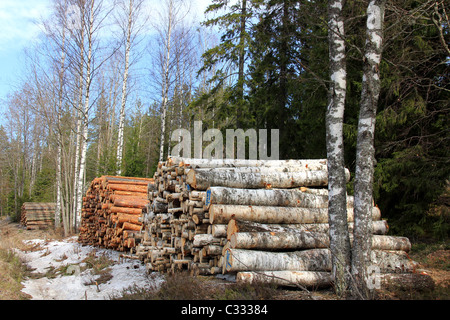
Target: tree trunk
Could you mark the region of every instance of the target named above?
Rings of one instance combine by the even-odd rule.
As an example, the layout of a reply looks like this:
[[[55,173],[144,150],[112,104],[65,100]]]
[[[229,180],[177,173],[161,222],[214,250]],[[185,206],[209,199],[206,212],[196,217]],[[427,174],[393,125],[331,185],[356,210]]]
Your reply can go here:
[[[119,119],[118,139],[117,146],[116,171],[116,175],[121,175],[122,169],[123,146],[124,144],[124,130],[125,110],[127,90],[127,85],[129,65],[129,57],[131,42],[132,16],[132,1],[130,1],[129,6],[127,30],[126,35],[125,58],[125,62],[123,78],[122,89],[121,105]]]
[[[367,11],[367,24],[365,52],[360,111],[358,126],[355,180],[355,227],[354,231],[355,241],[352,252],[352,275],[355,282],[352,288],[352,296],[365,299],[370,296],[366,281],[367,277],[367,269],[370,263],[371,238],[370,227],[370,222],[373,187],[373,175],[375,160],[374,141],[376,113],[380,87],[379,65],[381,61],[385,0],[370,0]]]
[[[336,293],[340,296],[344,295],[349,285],[349,277],[348,270],[350,266],[350,247],[346,214],[346,184],[344,162],[343,122],[344,116],[346,89],[346,64],[345,60],[344,23],[342,12],[344,1],[340,0],[328,1],[328,25],[329,57],[331,80],[328,95],[328,106],[326,116],[326,137],[328,168],[329,212],[329,217],[331,244],[331,250],[333,258],[333,276],[335,277]]]

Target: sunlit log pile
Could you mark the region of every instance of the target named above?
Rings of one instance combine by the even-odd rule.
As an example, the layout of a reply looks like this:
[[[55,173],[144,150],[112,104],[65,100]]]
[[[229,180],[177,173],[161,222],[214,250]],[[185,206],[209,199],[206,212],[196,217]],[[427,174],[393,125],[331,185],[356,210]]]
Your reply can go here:
[[[21,206],[21,213],[20,224],[26,227],[27,230],[32,230],[54,228],[55,209],[56,205],[55,203],[26,202]]]
[[[148,270],[172,273],[183,270],[190,270],[191,274],[213,275],[232,272],[238,281],[266,280],[284,285],[303,286],[332,286],[331,267],[331,255],[329,247],[327,164],[325,159],[313,160],[208,160],[171,157],[166,162],[160,162],[154,177],[155,183],[149,186],[150,211],[144,214],[143,238],[133,251],[135,256],[146,264]],[[373,230],[372,263],[382,279],[392,279],[410,282],[421,275],[415,273],[416,265],[408,256],[411,245],[407,237],[387,236],[388,226],[377,207],[373,206]],[[353,231],[353,196],[347,196],[349,231]],[[346,170],[348,180],[350,173]]]
[[[85,245],[93,245],[101,247],[114,249],[120,251],[127,251],[136,246],[141,239],[143,224],[141,220],[150,203],[148,197],[148,185],[154,182],[153,178],[120,177],[118,176],[101,176],[93,180],[90,185],[83,200],[83,206],[81,216],[81,223],[78,241]]]

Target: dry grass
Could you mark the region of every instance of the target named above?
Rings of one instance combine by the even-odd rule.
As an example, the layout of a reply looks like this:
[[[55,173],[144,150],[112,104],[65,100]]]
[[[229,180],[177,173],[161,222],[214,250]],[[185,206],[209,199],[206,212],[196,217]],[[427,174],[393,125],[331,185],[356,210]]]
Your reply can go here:
[[[22,228],[16,223],[10,223],[7,219],[1,218],[0,223],[0,300],[22,300],[29,299],[30,296],[21,292],[23,287],[21,283],[24,278],[29,275],[29,271],[23,261],[19,259],[18,255],[14,252],[14,248],[22,250],[32,251],[37,249],[35,245],[26,245],[23,241],[37,238],[44,239],[60,239],[61,237],[57,233],[41,230],[26,230]]]

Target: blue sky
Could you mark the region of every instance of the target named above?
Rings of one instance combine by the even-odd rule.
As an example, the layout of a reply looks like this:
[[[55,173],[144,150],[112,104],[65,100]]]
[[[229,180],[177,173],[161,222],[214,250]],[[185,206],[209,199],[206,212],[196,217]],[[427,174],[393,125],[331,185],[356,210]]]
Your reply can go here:
[[[49,0],[0,0],[0,100],[6,98],[7,93],[15,89],[18,85],[23,71],[24,59],[24,49],[30,44],[37,39],[40,29],[38,22],[41,17],[45,17],[48,12]]]
[[[42,28],[39,23],[43,18],[47,17],[50,12],[50,6],[53,0],[0,0],[0,118],[3,111],[4,102],[8,94],[20,87],[21,79],[24,75],[24,68],[25,64],[24,53],[25,48],[30,47],[31,44],[38,39],[38,36]],[[210,0],[190,0],[194,7],[192,12],[201,17]],[[148,0],[151,7],[160,3],[160,0]]]

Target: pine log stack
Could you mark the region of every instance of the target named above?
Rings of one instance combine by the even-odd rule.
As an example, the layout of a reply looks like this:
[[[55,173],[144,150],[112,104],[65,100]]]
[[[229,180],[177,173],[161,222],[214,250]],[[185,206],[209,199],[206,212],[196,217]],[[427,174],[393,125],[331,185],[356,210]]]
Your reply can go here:
[[[188,269],[193,274],[211,275],[225,273],[235,273],[237,281],[269,281],[288,286],[317,287],[332,285],[331,266],[331,254],[329,248],[327,169],[326,160],[212,160],[169,157],[167,161],[160,162],[154,177],[155,183],[149,186],[148,193],[150,208],[142,220],[144,224],[143,239],[135,249],[136,256],[146,264],[148,271],[175,272]],[[387,235],[389,228],[378,207],[373,206],[373,241],[371,258],[379,281],[393,280],[411,284],[427,282],[430,277],[415,272],[417,264],[408,257],[411,246],[408,238]],[[347,196],[348,227],[351,235],[354,226],[353,197]],[[350,173],[346,170],[347,180]]]
[[[24,202],[21,208],[21,215],[20,224],[26,227],[27,230],[33,230],[53,228],[54,226],[54,220],[56,203],[55,203]]]
[[[119,251],[128,251],[135,247],[142,237],[141,231],[143,227],[142,218],[144,213],[147,212],[149,206],[148,193],[148,185],[154,183],[153,178],[124,177],[118,176],[109,176],[105,175],[94,179],[90,185],[83,200],[83,206],[81,216],[81,223],[78,241],[85,245],[91,245],[113,249]]]

